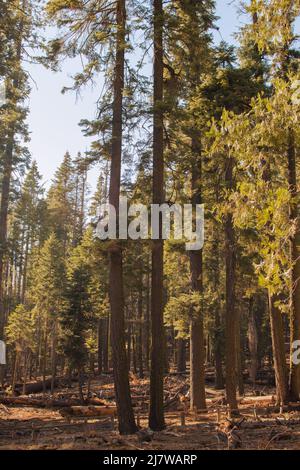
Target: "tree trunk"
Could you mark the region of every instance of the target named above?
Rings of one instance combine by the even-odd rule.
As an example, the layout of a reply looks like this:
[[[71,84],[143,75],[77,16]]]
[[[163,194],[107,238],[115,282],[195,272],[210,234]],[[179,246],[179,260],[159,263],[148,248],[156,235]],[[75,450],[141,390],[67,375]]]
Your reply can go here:
[[[235,290],[235,277],[236,261],[235,238],[232,213],[226,214],[225,227],[225,253],[226,275],[226,296],[225,319],[226,336],[225,340],[226,356],[226,398],[231,412],[235,413],[238,407],[236,393],[237,386],[236,367],[236,323]],[[225,177],[225,182],[228,189],[232,189],[233,185],[233,160],[229,157],[226,162]]]
[[[136,336],[134,333],[132,336],[132,362],[133,370],[134,374],[137,374],[137,350],[136,352],[137,345]]]
[[[48,322],[46,317],[44,328],[43,339],[43,349],[42,368],[43,388],[43,394],[47,393],[46,392],[46,379],[47,359],[47,338],[48,332],[47,330],[48,326]]]
[[[24,363],[23,380],[23,385],[22,390],[23,396],[26,392],[27,376],[28,364],[30,356],[30,351],[26,351],[25,349],[24,356]]]
[[[182,338],[178,338],[176,342],[177,344],[177,373],[185,373],[186,371],[186,340],[185,340]]]
[[[286,404],[288,401],[288,377],[285,353],[285,348],[283,324],[282,314],[276,306],[275,304],[276,298],[269,293],[269,305],[270,321],[272,341],[274,366],[276,384],[277,404]]]
[[[203,316],[203,306],[201,300],[200,313],[195,314],[192,310],[190,324],[190,403],[191,409],[206,409],[205,390],[205,352],[204,339]],[[201,144],[198,136],[192,136],[192,147],[193,159],[191,173],[191,184],[192,196],[191,200],[193,208],[202,203],[201,180],[202,174],[201,163]],[[190,251],[190,264],[192,291],[197,292],[202,296],[203,292],[203,254],[202,250]]]
[[[289,129],[288,156],[289,189],[291,199],[290,206],[290,217],[291,223],[296,223],[296,230],[290,241],[290,257],[293,264],[291,275],[291,302],[290,325],[290,338],[291,344],[289,389],[290,387],[290,399],[294,401],[298,401],[300,397],[300,364],[295,364],[292,357],[293,351],[293,343],[300,340],[300,229],[298,217],[297,194],[296,160],[295,145],[295,138],[293,130]]]
[[[107,317],[104,320],[104,333],[103,356],[103,372],[108,374],[109,370],[109,358],[110,338],[110,319],[111,318]]]
[[[236,364],[237,378],[239,395],[242,396],[244,395],[244,391],[243,372],[242,357],[241,338],[240,317],[240,313],[238,310],[236,313]]]
[[[141,278],[141,283],[140,290],[138,296],[138,335],[137,342],[138,342],[137,346],[138,352],[137,350],[138,362],[139,377],[142,378],[144,377],[143,356],[143,287],[142,276]]]
[[[206,353],[206,358],[205,360],[207,364],[210,364],[211,360],[211,350],[210,337],[209,333],[207,333],[206,338],[206,343],[205,347]]]
[[[21,299],[21,303],[23,303],[25,302],[25,298],[27,282],[27,270],[28,264],[29,244],[29,234],[28,232],[26,239],[25,252],[24,257],[23,276],[22,288]]]
[[[83,371],[81,367],[79,367],[78,370],[78,387],[79,397],[82,404],[84,403],[83,385]]]
[[[215,342],[214,347],[215,369],[215,376],[216,374],[215,383],[215,388],[218,389],[223,389],[224,387],[224,383],[222,363],[221,341],[220,326],[220,315],[218,310],[216,310],[215,313],[215,336],[214,340]]]
[[[149,371],[150,357],[150,284],[149,265],[149,261],[148,259],[147,266],[146,287],[146,306],[145,311],[144,332],[144,356],[145,360],[144,362],[145,366],[145,370],[148,372]]]
[[[276,306],[275,304],[277,299],[268,289],[268,303],[270,323],[273,358],[274,365],[276,389],[277,403],[280,404],[284,404],[288,402],[289,395],[288,384],[288,372],[286,363],[284,331],[282,314]],[[271,170],[270,163],[262,160],[262,169],[263,167],[262,177],[267,186],[270,187],[272,183],[271,178]],[[271,235],[269,235],[271,245],[273,240]]]
[[[135,423],[131,399],[128,372],[128,367],[125,343],[124,296],[123,289],[123,259],[121,247],[117,243],[115,249],[110,252],[109,285],[109,292],[111,312],[111,340],[115,390],[117,409],[119,432],[122,434],[130,434],[136,432],[137,428]],[[114,92],[111,159],[111,171],[110,180],[109,203],[115,208],[117,215],[119,212],[119,206],[121,171],[122,143],[122,108],[124,84],[125,48],[126,20],[126,15],[125,0],[118,0],[116,14],[117,26],[116,61],[114,73]]]
[[[151,291],[151,335],[152,339],[151,356],[150,389],[150,401],[149,426],[152,430],[157,431],[164,429],[163,385],[165,344],[164,334],[163,313],[163,256],[162,221],[160,220],[159,240],[152,240],[152,268]],[[161,204],[164,200],[164,169],[163,114],[162,106],[163,100],[163,11],[162,0],[153,0],[154,44],[154,101],[153,138],[153,204]]]
[[[253,306],[253,296],[249,300],[249,311],[248,334],[248,344],[250,355],[250,362],[249,373],[250,379],[254,385],[255,384],[257,375],[258,365],[258,336],[255,313]]]
[[[14,135],[14,129],[13,129],[9,138],[4,157],[3,170],[3,174],[1,184],[1,194],[0,217],[0,339],[4,338],[5,317],[4,296],[4,259],[6,251],[7,225],[8,210],[10,189],[13,161]]]
[[[1,196],[0,207],[0,340],[4,339],[4,332],[6,321],[6,315],[4,301],[4,260],[7,248],[7,230],[8,214],[11,180],[14,163],[13,155],[15,143],[16,122],[8,120],[4,144],[4,150],[2,166]],[[24,27],[24,22],[21,15],[18,33],[20,34],[15,38],[15,44],[10,47],[15,57],[15,64],[11,63],[15,68],[16,72],[13,72],[13,77],[12,81],[8,80],[7,83],[6,96],[7,102],[11,101],[12,110],[14,113],[19,99],[11,93],[10,86],[16,91],[19,91],[20,80],[18,67],[20,66],[22,58],[22,47]],[[5,367],[0,364],[0,383],[3,383],[5,372]],[[26,0],[22,0],[21,11],[26,11]]]
[[[221,304],[219,298],[218,298],[215,309],[214,316],[214,348],[215,370],[215,385],[216,389],[224,389],[224,383],[222,363],[222,335],[221,312]],[[214,254],[214,270],[213,283],[215,292],[218,292],[220,288],[220,276],[219,255],[220,257],[218,231],[217,228],[214,232],[214,238],[213,242],[212,251]]]
[[[129,322],[127,330],[127,356],[128,366],[129,372],[131,369],[132,349],[132,340],[131,329],[131,325]]]
[[[12,380],[11,389],[12,387],[12,393],[14,396],[16,382],[17,378],[17,373],[19,365],[20,352],[17,350],[16,349],[14,365],[13,369]]]
[[[98,321],[98,348],[97,352],[98,368],[98,374],[101,375],[103,370],[103,345],[104,329],[104,325],[103,318],[100,318]]]
[[[57,366],[56,361],[57,351],[56,353],[57,347],[57,321],[55,318],[53,322],[52,333],[52,341],[51,362],[51,394],[55,393],[54,392],[56,376],[56,370]]]
[[[203,313],[198,314],[197,318],[193,317],[193,311],[192,314],[192,318],[190,322],[190,403],[191,409],[206,409],[205,390],[205,367],[204,363],[205,359],[204,336],[203,329]],[[190,261],[192,281],[192,288],[194,291],[202,293],[203,288],[202,283],[202,249],[201,251],[190,252]]]

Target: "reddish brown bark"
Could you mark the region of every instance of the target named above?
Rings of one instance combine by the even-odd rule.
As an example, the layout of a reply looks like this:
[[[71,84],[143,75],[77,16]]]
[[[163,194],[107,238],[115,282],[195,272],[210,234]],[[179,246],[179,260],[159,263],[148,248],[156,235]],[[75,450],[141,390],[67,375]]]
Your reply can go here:
[[[165,346],[163,316],[163,241],[160,220],[160,232],[158,240],[153,240],[152,257],[151,300],[151,335],[152,339],[151,358],[150,387],[150,401],[149,424],[150,428],[157,431],[162,430],[165,426],[164,418],[163,397],[164,353]],[[163,112],[162,108],[163,96],[163,11],[162,0],[153,0],[154,42],[154,108],[153,131],[153,204],[159,204],[163,203],[164,197],[164,169]]]
[[[119,432],[122,434],[131,434],[137,431],[131,399],[129,382],[127,357],[125,343],[124,297],[123,288],[123,264],[122,249],[117,243],[115,247],[110,253],[109,286],[109,292],[111,312],[111,341],[114,379],[117,409]],[[116,16],[118,29],[116,42],[116,60],[114,74],[114,92],[111,159],[111,171],[110,180],[109,203],[115,208],[117,215],[119,211],[120,183],[121,177],[122,137],[122,108],[124,84],[126,17],[125,0],[118,0]]]

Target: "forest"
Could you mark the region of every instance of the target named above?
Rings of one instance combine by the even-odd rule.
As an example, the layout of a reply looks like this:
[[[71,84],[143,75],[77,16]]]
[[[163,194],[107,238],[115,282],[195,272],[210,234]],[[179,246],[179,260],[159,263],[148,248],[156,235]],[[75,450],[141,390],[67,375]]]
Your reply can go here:
[[[300,0],[235,0],[242,21],[232,44],[215,41],[218,19],[215,0],[0,0],[0,429],[0,449],[228,450],[239,449],[300,449],[300,220],[299,215],[300,145]],[[70,59],[78,60],[78,71],[61,92],[76,96],[86,89],[99,89],[93,120],[83,115],[78,130],[92,142],[85,152],[72,155],[67,149],[48,186],[28,145],[32,136],[28,121],[33,83],[27,64],[38,64],[54,75]],[[161,217],[157,237],[131,239],[101,239],[96,235],[100,206],[110,204],[118,212],[122,196],[134,205],[204,205],[204,245],[198,249],[186,250],[186,238],[164,237]],[[95,189],[89,183],[90,171],[98,176]],[[118,214],[115,228],[121,232]]]

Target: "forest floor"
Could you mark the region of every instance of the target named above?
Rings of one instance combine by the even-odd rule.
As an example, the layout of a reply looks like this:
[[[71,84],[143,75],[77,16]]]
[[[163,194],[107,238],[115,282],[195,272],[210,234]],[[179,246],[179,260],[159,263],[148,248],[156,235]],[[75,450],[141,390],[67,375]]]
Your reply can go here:
[[[0,405],[0,450],[9,449],[31,450],[35,449],[60,450],[177,450],[222,450],[230,448],[238,448],[246,450],[285,449],[293,450],[300,449],[300,406],[292,411],[278,410],[275,406],[273,395],[275,390],[268,386],[246,386],[245,396],[241,398],[239,406],[241,417],[230,422],[227,418],[227,409],[224,403],[224,391],[207,387],[208,410],[204,412],[192,413],[188,411],[188,378],[180,375],[171,375],[165,378],[166,426],[164,431],[151,434],[146,431],[132,436],[120,436],[116,429],[116,424],[108,417],[82,419],[78,418],[66,418],[60,409],[46,407],[11,405]],[[149,401],[149,379],[139,379],[132,374],[131,385],[134,407],[141,428],[146,430]],[[91,395],[102,399],[106,404],[114,405],[114,393],[112,376],[95,377],[90,384]],[[77,383],[73,383],[71,389],[63,385],[57,388],[53,398],[65,400],[78,397]],[[34,398],[46,399],[42,394],[34,394],[27,398]]]

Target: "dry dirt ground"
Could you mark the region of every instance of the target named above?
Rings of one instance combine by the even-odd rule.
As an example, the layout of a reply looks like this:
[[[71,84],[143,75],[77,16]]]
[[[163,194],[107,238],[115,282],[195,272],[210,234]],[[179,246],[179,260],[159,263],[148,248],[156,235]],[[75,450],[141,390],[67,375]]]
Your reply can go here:
[[[300,450],[300,414],[299,410],[289,411],[275,409],[273,398],[274,389],[265,387],[247,388],[245,396],[241,399],[240,408],[241,417],[230,423],[227,418],[227,409],[222,396],[222,391],[217,392],[211,388],[207,387],[208,408],[206,412],[195,414],[188,411],[187,378],[180,376],[170,376],[165,379],[165,400],[168,404],[166,411],[166,430],[152,435],[142,432],[133,436],[120,436],[110,418],[87,419],[76,418],[71,421],[62,416],[59,409],[41,408],[26,406],[8,406],[0,405],[0,450],[30,450],[34,449],[61,450],[175,450],[220,450],[237,448],[247,450],[283,449]],[[132,375],[131,383],[134,407],[141,429],[147,429],[147,418],[149,383],[148,379],[140,380]],[[103,399],[114,406],[114,395],[112,378],[108,376],[92,380],[90,389],[93,395]],[[77,398],[77,385],[73,383],[72,390],[61,387],[55,392],[55,398]],[[44,398],[40,394],[35,394],[34,398]]]

